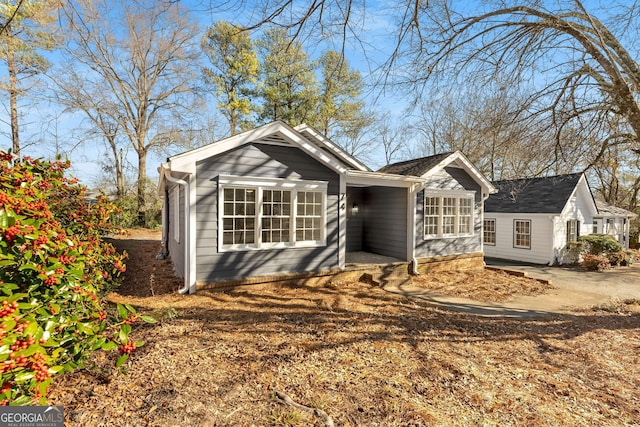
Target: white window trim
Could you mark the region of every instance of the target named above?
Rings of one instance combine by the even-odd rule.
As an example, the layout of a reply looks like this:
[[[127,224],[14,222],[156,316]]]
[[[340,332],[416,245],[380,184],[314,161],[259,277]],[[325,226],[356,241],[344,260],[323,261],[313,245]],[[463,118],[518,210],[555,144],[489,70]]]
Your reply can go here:
[[[219,175],[218,180],[219,185],[218,192],[218,252],[282,249],[287,248],[301,248],[326,246],[327,230],[327,194],[328,182],[307,180],[249,177],[225,175]],[[222,196],[225,188],[239,188],[256,190],[255,238],[255,244],[235,244],[227,245],[223,244],[224,197]],[[262,217],[263,189],[291,190],[291,201],[290,242],[262,243]],[[298,191],[316,191],[322,193],[320,240],[310,241],[296,241],[296,234],[297,202]]]
[[[173,190],[173,236],[176,243],[180,243],[180,186],[176,185]]]
[[[423,236],[425,240],[434,239],[442,239],[466,237],[470,237],[474,235],[475,213],[475,192],[471,191],[458,191],[429,189],[425,189],[423,199],[423,216],[422,220],[423,232]],[[460,224],[459,208],[460,209],[459,199],[471,199],[471,218],[470,231],[467,233],[461,233],[443,234],[443,197],[454,197],[457,199],[456,204],[456,215],[454,221],[456,232]],[[426,201],[428,197],[435,197],[439,198],[439,213],[438,230],[436,234],[426,234],[425,218],[426,208]]]
[[[513,247],[517,249],[526,249],[530,250],[531,249],[532,229],[532,221],[528,219],[514,219],[513,224]],[[527,246],[521,245],[517,245],[516,228],[517,221],[518,222],[527,222],[529,225],[529,231],[528,235],[529,237],[528,242],[529,240],[529,245]]]
[[[497,223],[496,218],[484,218],[483,221],[483,244],[486,245],[492,246],[496,246],[497,238],[497,231],[496,227]],[[486,229],[485,231],[484,221],[489,221],[493,222],[493,229],[492,234],[493,232],[494,239],[493,243],[485,241],[485,235]]]

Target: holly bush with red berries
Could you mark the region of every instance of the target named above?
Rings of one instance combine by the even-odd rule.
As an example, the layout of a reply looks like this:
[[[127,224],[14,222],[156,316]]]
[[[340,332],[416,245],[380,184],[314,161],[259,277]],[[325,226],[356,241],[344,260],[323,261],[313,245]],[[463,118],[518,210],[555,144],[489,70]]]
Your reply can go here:
[[[130,353],[141,344],[128,340],[132,324],[139,319],[153,323],[153,318],[138,315],[132,307],[127,305],[111,306],[105,300],[106,293],[117,287],[120,274],[125,271],[125,255],[117,253],[113,246],[102,239],[105,234],[116,231],[108,222],[116,207],[103,198],[92,204],[86,201],[86,188],[64,174],[70,165],[68,161],[47,161],[29,158],[17,159],[9,153],[0,152],[0,388],[0,405],[44,404],[53,376],[81,367],[91,354],[96,350],[119,351],[117,367],[125,363]]]

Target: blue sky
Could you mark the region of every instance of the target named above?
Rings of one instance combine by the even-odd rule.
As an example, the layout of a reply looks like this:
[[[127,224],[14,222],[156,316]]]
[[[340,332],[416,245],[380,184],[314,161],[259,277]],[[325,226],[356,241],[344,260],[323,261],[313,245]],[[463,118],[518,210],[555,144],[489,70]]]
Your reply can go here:
[[[82,142],[83,133],[77,129],[84,118],[80,113],[73,114],[65,113],[56,104],[23,100],[21,104],[21,141],[22,153],[29,156],[51,158],[58,152],[72,160],[72,174],[80,178],[82,182],[91,187],[102,175],[98,161],[104,157],[106,150],[100,142],[93,140]],[[345,46],[346,56],[352,68],[358,69],[367,81],[372,81],[375,76],[371,74],[371,69],[385,60],[394,41],[389,35],[392,27],[383,9],[379,8],[376,2],[367,2],[367,17],[358,21],[365,29],[367,49],[366,55],[361,47],[348,41]],[[188,7],[202,30],[216,21],[223,19],[242,25],[248,25],[258,18],[252,9],[252,2],[247,2],[242,10],[235,9],[213,11],[209,6],[209,0],[194,0],[181,3]],[[0,94],[2,105],[0,109],[0,147],[5,148],[11,147],[8,94]],[[403,108],[403,100],[387,95],[380,96],[379,92],[368,93],[368,102],[371,106],[376,101],[379,109],[399,114]],[[328,48],[341,48],[341,40],[317,39],[302,39],[306,51],[313,57],[317,57]],[[167,154],[158,155],[151,153],[148,160],[148,173],[151,178],[157,175],[156,169]],[[55,66],[60,62],[61,57],[59,52],[45,54]],[[3,64],[0,70],[0,78],[6,79],[6,68]],[[134,165],[136,161],[134,153],[130,152],[128,158]]]
[[[82,135],[77,129],[84,116],[78,114],[63,114],[56,105],[30,102],[21,109],[23,114],[21,132],[21,138],[24,155],[51,157],[56,153],[55,142],[59,140],[63,155],[68,155],[74,165],[72,173],[91,187],[101,174],[97,160],[104,157],[105,150],[99,141],[80,143]],[[349,38],[345,46],[346,56],[351,66],[359,70],[367,82],[376,82],[375,68],[386,60],[395,46],[394,32],[396,28],[392,7],[402,8],[404,4],[388,0],[369,0],[362,2],[366,7],[366,15],[355,15],[354,20],[359,29],[362,45]],[[252,0],[223,0],[222,4],[230,5],[224,10],[210,8],[211,4],[220,5],[216,0],[189,0],[179,2],[190,8],[193,18],[203,30],[214,22],[223,19],[242,25],[252,24],[259,18]],[[372,90],[366,97],[368,107],[375,108],[380,112],[389,112],[398,117],[405,119],[408,95],[398,95],[388,91]],[[309,37],[301,39],[307,52],[313,57],[317,57],[324,51],[331,48],[341,48],[341,38],[323,39],[318,30]],[[2,105],[0,109],[0,149],[11,146],[8,115],[8,95],[0,93]],[[148,173],[151,178],[156,175],[156,169],[166,156],[151,153],[148,160]],[[455,2],[457,8],[464,7],[469,12],[486,6],[486,2]],[[382,166],[384,155],[378,150],[367,163],[373,167]],[[606,4],[598,0],[587,0],[588,7]],[[49,54],[53,63],[59,62],[60,53]],[[6,68],[0,65],[0,78],[6,78]],[[135,164],[135,156],[131,151],[128,158]],[[213,101],[209,100],[209,108],[213,111]],[[243,9],[237,8],[237,4],[243,4]],[[297,2],[296,5],[307,4],[307,2]],[[330,4],[341,1],[331,0]]]

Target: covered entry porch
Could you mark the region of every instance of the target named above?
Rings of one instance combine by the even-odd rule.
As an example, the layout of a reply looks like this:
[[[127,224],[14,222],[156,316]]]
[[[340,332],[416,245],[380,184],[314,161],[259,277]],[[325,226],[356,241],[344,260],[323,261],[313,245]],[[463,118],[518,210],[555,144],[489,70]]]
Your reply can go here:
[[[422,180],[417,177],[349,171],[347,178],[345,206],[346,215],[345,250],[345,265],[366,264],[391,264],[414,261],[415,221],[415,205],[416,193],[421,188]]]

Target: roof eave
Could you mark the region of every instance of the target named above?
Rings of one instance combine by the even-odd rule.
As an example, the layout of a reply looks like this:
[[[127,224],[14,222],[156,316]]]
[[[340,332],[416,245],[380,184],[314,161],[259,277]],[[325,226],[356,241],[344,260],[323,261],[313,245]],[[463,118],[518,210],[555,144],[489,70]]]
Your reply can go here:
[[[356,185],[371,186],[375,185],[391,187],[401,187],[408,188],[416,184],[422,184],[426,181],[424,178],[420,177],[405,175],[392,174],[377,172],[353,170],[348,170],[346,173],[346,181],[347,185]]]

